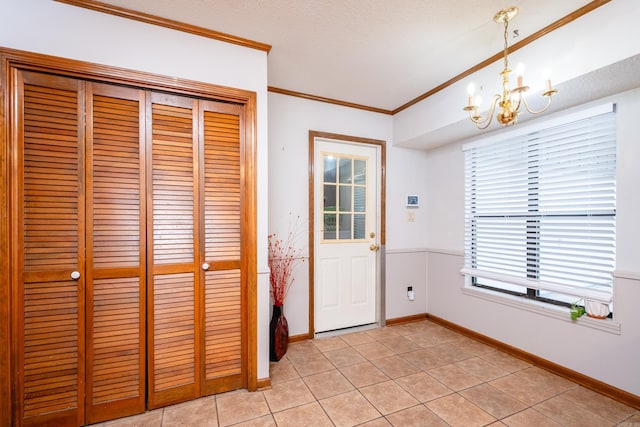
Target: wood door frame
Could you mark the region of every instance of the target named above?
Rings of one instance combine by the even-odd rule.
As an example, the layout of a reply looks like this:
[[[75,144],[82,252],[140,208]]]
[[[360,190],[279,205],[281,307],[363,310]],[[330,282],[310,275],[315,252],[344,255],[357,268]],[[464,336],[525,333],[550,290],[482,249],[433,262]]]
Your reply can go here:
[[[315,138],[322,138],[351,143],[372,145],[380,148],[380,187],[379,191],[380,217],[380,233],[379,237],[380,251],[380,280],[384,282],[384,262],[386,239],[386,141],[311,130],[308,137],[308,152],[309,158],[308,167],[309,175],[308,179],[309,207],[308,235],[309,243],[309,297],[308,316],[309,328],[307,338],[312,339],[315,335],[315,249],[315,230],[314,226],[315,208],[315,177]],[[378,303],[382,309],[380,321],[384,321],[384,294]]]
[[[14,197],[12,188],[13,179],[10,175],[10,159],[15,160],[15,154],[10,151],[10,140],[17,130],[11,120],[12,105],[13,75],[17,69],[37,71],[82,79],[135,87],[148,90],[162,91],[199,98],[236,103],[243,106],[242,119],[245,125],[241,137],[244,147],[241,157],[241,177],[243,192],[242,242],[248,255],[243,260],[242,268],[246,297],[243,302],[246,307],[247,377],[247,387],[249,391],[257,390],[257,237],[257,176],[255,172],[257,164],[257,96],[255,92],[105,65],[0,47],[0,137],[2,144],[0,151],[0,219],[0,345],[0,425],[11,425],[13,393],[12,389],[14,366],[11,326],[14,322],[15,302],[12,292],[17,267],[10,259],[9,255],[13,250],[10,225],[17,213],[11,201]]]

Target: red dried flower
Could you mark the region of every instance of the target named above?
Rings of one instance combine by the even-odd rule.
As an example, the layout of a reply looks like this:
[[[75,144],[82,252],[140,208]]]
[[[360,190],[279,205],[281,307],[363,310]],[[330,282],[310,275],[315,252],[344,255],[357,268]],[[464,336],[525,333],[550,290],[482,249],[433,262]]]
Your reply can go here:
[[[282,306],[285,298],[294,280],[291,275],[294,268],[298,262],[303,261],[301,255],[302,249],[295,247],[295,243],[297,227],[299,220],[299,216],[294,224],[290,229],[286,241],[276,238],[276,233],[268,235],[268,263],[270,271],[270,287],[274,305],[278,306]]]

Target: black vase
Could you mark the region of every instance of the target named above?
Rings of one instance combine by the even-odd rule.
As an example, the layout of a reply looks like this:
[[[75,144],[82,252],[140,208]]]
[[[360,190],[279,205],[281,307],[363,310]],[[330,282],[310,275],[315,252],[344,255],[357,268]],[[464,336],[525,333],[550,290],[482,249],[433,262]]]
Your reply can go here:
[[[274,305],[273,308],[272,317],[270,323],[270,361],[277,362],[284,356],[287,350],[289,333],[287,321],[282,311],[282,306]]]

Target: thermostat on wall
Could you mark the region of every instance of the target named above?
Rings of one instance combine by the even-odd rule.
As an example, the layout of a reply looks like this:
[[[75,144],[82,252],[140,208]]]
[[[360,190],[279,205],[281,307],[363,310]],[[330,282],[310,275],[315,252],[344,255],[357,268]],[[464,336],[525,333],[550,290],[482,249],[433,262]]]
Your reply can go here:
[[[406,206],[409,207],[419,207],[419,196],[417,195],[407,195],[406,198]]]

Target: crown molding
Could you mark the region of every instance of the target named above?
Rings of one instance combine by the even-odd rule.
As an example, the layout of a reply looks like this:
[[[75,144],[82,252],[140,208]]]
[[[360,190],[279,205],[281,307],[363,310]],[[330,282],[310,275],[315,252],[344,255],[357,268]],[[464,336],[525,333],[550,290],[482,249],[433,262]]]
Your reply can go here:
[[[271,50],[271,45],[223,33],[169,19],[164,18],[149,14],[92,0],[53,0],[58,2],[88,9],[133,20],[163,27],[208,38],[258,50],[268,52]]]
[[[277,93],[300,98],[343,106],[389,115],[394,113],[390,110],[368,106],[360,104],[324,97],[304,93],[270,86],[268,86],[268,92]]]

